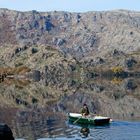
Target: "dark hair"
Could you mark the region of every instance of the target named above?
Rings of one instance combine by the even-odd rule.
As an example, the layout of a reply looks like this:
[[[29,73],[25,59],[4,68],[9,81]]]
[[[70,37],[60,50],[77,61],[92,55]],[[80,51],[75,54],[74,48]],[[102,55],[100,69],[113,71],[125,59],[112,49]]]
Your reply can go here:
[[[85,104],[84,102],[83,106],[87,106],[86,102]]]

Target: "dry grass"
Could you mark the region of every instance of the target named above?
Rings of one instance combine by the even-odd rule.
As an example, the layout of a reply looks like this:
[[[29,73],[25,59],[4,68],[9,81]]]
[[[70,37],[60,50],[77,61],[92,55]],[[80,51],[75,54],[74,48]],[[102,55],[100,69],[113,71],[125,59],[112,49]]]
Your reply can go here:
[[[31,71],[31,69],[25,66],[21,66],[21,67],[14,68],[8,67],[3,68],[2,66],[0,69],[0,74],[13,75],[17,74],[21,74],[21,75]]]

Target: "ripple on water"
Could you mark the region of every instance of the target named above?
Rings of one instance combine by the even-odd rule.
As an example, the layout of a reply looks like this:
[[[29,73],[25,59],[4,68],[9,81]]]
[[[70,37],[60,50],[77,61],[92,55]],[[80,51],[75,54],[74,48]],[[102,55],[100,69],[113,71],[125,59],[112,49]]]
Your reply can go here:
[[[140,123],[138,122],[139,123],[129,122],[114,122],[110,125],[111,126],[107,128],[105,127],[95,127],[95,128],[91,130],[91,134],[90,134],[94,139],[99,140],[97,139],[106,140],[140,140],[140,136],[139,132],[140,128]]]
[[[119,121],[115,121],[110,124],[111,125],[103,126],[87,126],[89,129],[89,134],[86,136],[81,133],[81,129],[85,127],[86,126],[81,126],[69,124],[66,124],[65,128],[64,125],[54,125],[45,129],[44,134],[44,136],[37,139],[38,140],[68,140],[66,139],[75,140],[84,140],[82,139],[91,140],[140,140],[140,122],[129,122]],[[15,139],[18,140],[27,140],[25,139]],[[49,131],[49,133],[47,133],[48,129]],[[45,132],[46,131],[46,134]]]

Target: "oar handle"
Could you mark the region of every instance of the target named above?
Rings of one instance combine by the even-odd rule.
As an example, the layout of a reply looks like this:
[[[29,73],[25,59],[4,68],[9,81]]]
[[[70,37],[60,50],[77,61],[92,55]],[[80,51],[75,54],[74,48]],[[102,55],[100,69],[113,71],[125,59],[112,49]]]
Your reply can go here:
[[[77,123],[77,120],[78,122],[81,118],[81,117],[76,120],[76,122],[75,120],[73,124]]]

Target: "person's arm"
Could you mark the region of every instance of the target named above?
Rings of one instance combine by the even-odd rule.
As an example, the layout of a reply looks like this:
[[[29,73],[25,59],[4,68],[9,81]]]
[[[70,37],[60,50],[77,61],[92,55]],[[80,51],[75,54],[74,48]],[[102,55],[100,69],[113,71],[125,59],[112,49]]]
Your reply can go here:
[[[80,111],[81,115],[83,112],[83,108],[81,108]]]

